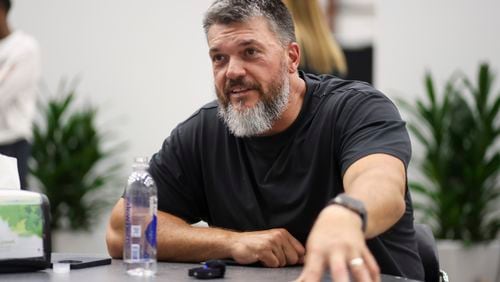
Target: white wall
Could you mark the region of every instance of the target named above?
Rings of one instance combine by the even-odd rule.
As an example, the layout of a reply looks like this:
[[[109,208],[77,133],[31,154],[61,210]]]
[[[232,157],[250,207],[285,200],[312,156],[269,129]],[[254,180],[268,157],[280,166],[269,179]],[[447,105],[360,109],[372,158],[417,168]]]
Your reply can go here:
[[[375,55],[375,85],[390,95],[394,95],[410,97],[423,94],[423,75],[426,70],[431,70],[435,77],[441,82],[447,79],[455,70],[461,70],[470,75],[475,74],[480,61],[488,61],[498,74],[500,70],[500,18],[498,14],[500,10],[500,1],[494,0],[443,0],[439,1],[427,0],[385,0],[375,2],[376,26]]]
[[[214,98],[210,63],[204,35],[201,25],[202,16],[211,1],[188,0],[178,1],[146,0],[139,1],[123,0],[48,0],[40,1],[14,0],[10,20],[13,27],[28,32],[38,39],[42,49],[43,81],[50,90],[55,91],[61,79],[81,76],[78,91],[82,101],[90,102],[100,107],[100,120],[104,131],[111,130],[118,140],[127,142],[128,146],[122,155],[124,165],[123,186],[134,155],[150,155],[158,150],[175,125],[185,119],[203,104]],[[58,250],[82,251],[98,253],[105,252],[104,227],[110,207],[93,233],[86,236],[86,244],[74,243]],[[124,187],[114,187],[118,196]]]

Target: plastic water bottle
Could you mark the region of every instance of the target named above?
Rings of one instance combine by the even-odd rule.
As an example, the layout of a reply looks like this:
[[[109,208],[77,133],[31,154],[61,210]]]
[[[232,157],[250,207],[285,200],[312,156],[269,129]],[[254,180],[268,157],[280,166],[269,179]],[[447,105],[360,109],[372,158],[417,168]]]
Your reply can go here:
[[[156,256],[157,250],[156,245],[157,223],[157,189],[153,179],[147,170],[149,166],[147,157],[136,157],[132,166],[133,172],[129,177],[125,193],[125,240],[123,256],[127,274],[135,276],[153,276],[156,272]]]

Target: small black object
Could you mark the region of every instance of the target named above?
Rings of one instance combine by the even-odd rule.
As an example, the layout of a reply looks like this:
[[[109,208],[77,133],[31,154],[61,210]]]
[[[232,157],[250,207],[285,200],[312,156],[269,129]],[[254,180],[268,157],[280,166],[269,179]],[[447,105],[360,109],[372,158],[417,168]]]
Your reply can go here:
[[[225,270],[226,266],[224,262],[220,260],[211,260],[204,262],[202,267],[198,267],[189,269],[188,274],[190,276],[194,277],[198,279],[208,279],[223,278],[225,273]]]
[[[107,257],[80,256],[76,255],[68,254],[57,253],[52,255],[52,259],[51,268],[53,263],[66,263],[70,264],[70,269],[79,269],[98,266],[111,264],[111,258]]]

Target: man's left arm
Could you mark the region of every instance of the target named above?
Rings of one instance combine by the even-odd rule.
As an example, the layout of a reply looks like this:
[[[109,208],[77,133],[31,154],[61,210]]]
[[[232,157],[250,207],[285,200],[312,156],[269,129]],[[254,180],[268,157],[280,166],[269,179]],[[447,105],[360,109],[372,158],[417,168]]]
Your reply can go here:
[[[349,281],[349,270],[356,281],[380,281],[380,271],[374,258],[367,247],[365,240],[372,238],[384,232],[396,223],[404,215],[405,207],[406,172],[403,162],[396,157],[386,154],[371,154],[356,161],[346,170],[343,179],[345,193],[349,196],[362,202],[367,212],[366,231],[362,232],[362,221],[360,215],[341,205],[330,205],[323,209],[319,215],[312,229],[307,242],[305,267],[298,281],[320,281],[325,268],[329,268],[334,281],[339,282]]]

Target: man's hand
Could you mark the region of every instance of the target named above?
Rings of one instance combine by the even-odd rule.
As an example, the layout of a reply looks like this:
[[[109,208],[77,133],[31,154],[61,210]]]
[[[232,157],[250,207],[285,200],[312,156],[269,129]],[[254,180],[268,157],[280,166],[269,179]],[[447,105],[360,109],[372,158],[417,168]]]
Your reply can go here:
[[[314,225],[307,242],[307,254],[304,269],[297,281],[320,281],[325,269],[329,268],[334,282],[348,282],[350,272],[355,281],[361,282],[368,281],[380,281],[380,272],[377,264],[366,245],[364,236],[361,230],[361,220],[358,215],[343,207],[339,206],[329,206],[322,211]]]
[[[248,264],[256,262],[260,262],[267,267],[281,267],[287,265],[292,265],[302,263],[305,251],[301,243],[294,238],[286,229],[272,229],[271,230],[237,233],[234,234],[231,250],[231,257],[237,262],[243,264]]]
[[[344,282],[349,281],[349,271],[355,281],[380,281],[379,268],[375,260],[366,245],[365,239],[375,237],[389,229],[403,216],[405,209],[404,197],[406,184],[406,171],[402,161],[392,156],[385,154],[372,154],[358,160],[347,169],[343,178],[344,189],[346,194],[363,202],[367,212],[367,224],[365,233],[363,235],[361,218],[353,211],[338,205],[330,205],[321,211],[310,233],[306,247],[307,252],[304,270],[297,281],[319,281],[325,269],[329,268],[334,282]]]

